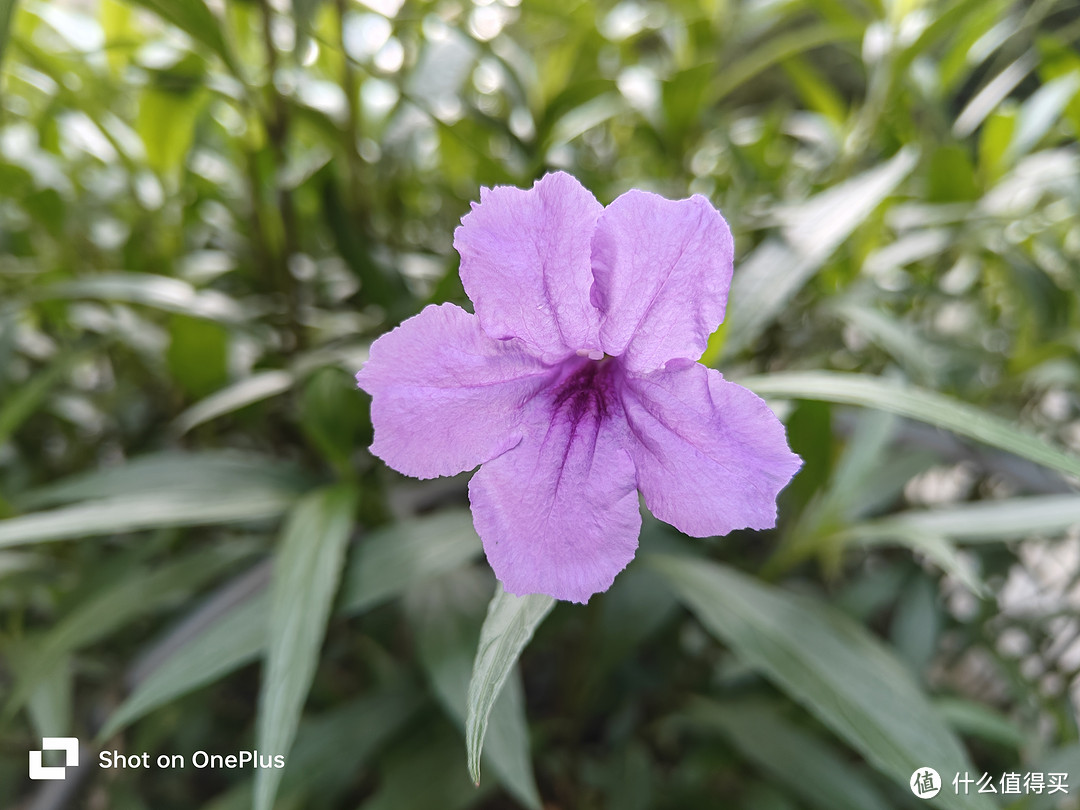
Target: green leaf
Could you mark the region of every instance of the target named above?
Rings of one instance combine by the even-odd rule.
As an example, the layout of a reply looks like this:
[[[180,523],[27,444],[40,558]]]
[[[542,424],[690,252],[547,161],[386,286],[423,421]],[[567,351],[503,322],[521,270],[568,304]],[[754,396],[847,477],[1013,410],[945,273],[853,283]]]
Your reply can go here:
[[[168,22],[179,28],[220,57],[225,64],[235,75],[240,76],[240,71],[224,34],[225,29],[223,24],[202,0],[132,0],[133,3],[149,10]]]
[[[1080,72],[1080,56],[1064,42],[1054,37],[1046,36],[1040,38],[1037,44],[1040,57],[1038,68],[1040,77],[1045,82],[1067,75]],[[1075,95],[1066,106],[1063,114],[1071,121],[1074,133],[1080,133],[1080,95]]]
[[[147,676],[109,718],[98,735],[97,741],[104,741],[153,710],[201,686],[212,682],[258,658],[265,646],[267,631],[268,592],[261,591],[235,607],[202,632],[179,647]]]
[[[54,362],[47,368],[39,372],[13,392],[6,395],[0,407],[0,446],[4,445],[26,419],[33,415],[55,385],[61,381],[70,369],[71,363],[69,359]]]
[[[926,576],[916,576],[905,587],[893,609],[889,627],[889,639],[896,656],[906,662],[919,680],[931,663],[937,650],[942,621],[939,607],[940,591],[938,582]]]
[[[302,488],[302,483],[280,463],[227,453],[165,454],[138,459],[120,467],[79,476],[32,493],[24,498],[24,504],[38,506],[81,499],[81,503],[0,521],[0,547],[174,526],[191,526],[275,518],[287,509]]]
[[[977,198],[979,191],[968,149],[958,144],[946,144],[935,150],[930,157],[927,175],[928,189],[927,199],[931,202],[971,201]]]
[[[294,382],[293,374],[282,370],[272,370],[253,374],[213,393],[193,405],[181,413],[173,422],[172,427],[180,435],[197,426],[241,409],[249,405],[276,396],[289,390]]]
[[[724,356],[732,356],[755,341],[803,286],[821,267],[836,249],[912,171],[918,161],[918,150],[913,147],[905,147],[888,161],[854,178],[845,181],[784,212],[783,239],[771,238],[755,249],[741,264],[733,279],[729,300],[727,332],[724,347]]]
[[[1012,92],[1037,66],[1037,59],[1033,51],[1028,51],[1004,68],[973,97],[959,114],[953,127],[953,135],[959,138],[965,138],[972,134],[987,117],[1001,111],[997,110]]]
[[[226,490],[242,496],[259,493],[276,494],[290,499],[305,488],[306,480],[292,467],[270,457],[232,451],[204,451],[196,453],[166,452],[136,457],[123,464],[73,476],[22,495],[17,502],[24,509],[36,508],[79,501],[114,498],[132,494],[181,492],[199,498]]]
[[[220,324],[203,319],[174,314],[170,323],[170,341],[166,356],[170,373],[175,381],[191,396],[202,397],[217,389],[227,381],[227,361],[229,334]]]
[[[17,4],[17,0],[0,0],[0,68],[2,68],[4,55],[10,31],[11,22],[13,18],[15,10]]]
[[[466,739],[469,773],[476,785],[480,783],[480,760],[490,714],[498,696],[522,652],[538,626],[554,606],[555,600],[545,595],[514,596],[506,593],[500,583],[488,608],[488,613],[483,625],[469,686],[466,708]]]
[[[824,45],[848,41],[857,41],[863,33],[860,26],[850,25],[815,24],[778,34],[753,48],[746,55],[720,70],[709,94],[709,104],[714,104],[740,86],[772,66]]]
[[[142,91],[139,101],[136,129],[144,144],[147,162],[151,168],[163,175],[173,175],[182,167],[193,142],[199,118],[206,107],[210,97],[209,93],[200,88],[177,92],[147,85]]]
[[[395,597],[410,585],[462,566],[477,556],[481,550],[480,542],[472,528],[468,511],[444,513],[428,518],[405,521],[364,537],[354,550],[342,587],[337,612],[346,615],[357,615]],[[260,591],[233,608],[209,627],[176,649],[149,674],[109,719],[99,738],[104,739],[158,707],[193,690],[216,680],[257,659],[264,649],[267,637],[268,593]]]
[[[140,571],[103,590],[72,609],[69,614],[35,643],[27,655],[4,709],[5,715],[9,717],[20,708],[38,685],[69,654],[107,636],[134,619],[188,596],[194,590],[246,553],[248,549],[236,546],[221,546],[210,551],[192,554],[178,561],[147,572]]]
[[[466,510],[449,510],[430,517],[403,521],[372,533],[362,539],[352,554],[343,582],[339,610],[346,614],[360,613],[397,595],[410,585],[460,567],[480,554],[481,544],[474,530],[470,513]]]
[[[406,682],[337,706],[321,715],[304,719],[297,732],[295,745],[287,758],[279,792],[280,802],[290,806],[300,806],[304,798],[317,797],[321,802],[333,795],[332,787],[339,784],[345,787],[353,781],[355,775],[390,738],[397,734],[416,713],[423,701],[414,684]],[[252,782],[248,782],[209,804],[202,810],[248,810],[251,806],[254,791]]]
[[[348,469],[358,443],[358,438],[365,429],[366,412],[356,405],[356,381],[352,375],[335,366],[326,366],[314,372],[304,386],[300,406],[300,424],[305,434],[315,447],[332,463],[339,469]]]
[[[240,486],[236,491],[220,490],[213,492],[188,491],[141,493],[92,501],[0,521],[0,547],[55,541],[166,527],[207,525],[274,518],[284,512],[294,500],[294,495],[277,489]]]
[[[996,111],[984,124],[979,134],[978,148],[980,169],[985,176],[988,185],[998,180],[1005,172],[1008,166],[1006,154],[1016,129],[1018,115],[1015,106],[1003,105],[1003,109]]]
[[[235,300],[215,290],[198,290],[187,282],[166,276],[131,272],[119,273],[103,273],[41,287],[32,293],[31,300],[39,301],[75,299],[96,299],[125,302],[143,305],[171,312],[228,323],[243,322],[249,315]]]
[[[376,794],[359,806],[361,810],[417,810],[421,808],[437,808],[441,810],[461,810],[483,803],[491,792],[487,785],[478,788],[471,784],[460,766],[460,742],[448,724],[428,719],[385,758],[385,764],[380,770],[379,786]]]
[[[791,723],[772,707],[762,702],[723,703],[695,696],[686,707],[685,718],[688,725],[721,730],[737,750],[767,776],[810,804],[825,810],[889,810],[890,805],[870,779],[847,761],[825,741]]]
[[[974,594],[981,597],[989,596],[989,591],[967,558],[961,556],[949,538],[939,533],[887,521],[856,524],[840,533],[843,542],[867,546],[884,545],[894,543],[924,554],[945,572],[953,576]]]
[[[881,520],[864,524],[858,529],[867,539],[905,533],[938,535],[964,542],[991,542],[1044,534],[1064,533],[1069,527],[1080,523],[1080,495],[1053,495],[967,503],[938,509],[900,512]]]
[[[275,559],[270,592],[269,636],[256,725],[257,749],[270,754],[287,755],[292,745],[306,698],[315,674],[327,622],[340,578],[346,545],[351,532],[358,494],[352,486],[340,485],[310,494],[297,504],[285,525]],[[255,778],[255,810],[271,810],[281,777],[279,769],[260,769]]]
[[[549,148],[564,145],[594,128],[602,125],[611,119],[626,111],[628,105],[622,95],[616,92],[609,92],[591,99],[561,116],[552,128],[550,139]]]
[[[847,106],[844,99],[826,76],[816,69],[811,61],[800,57],[793,57],[782,63],[785,72],[808,109],[814,110],[824,116],[837,127],[841,126],[847,117]]]
[[[27,711],[36,732],[41,736],[68,736],[73,730],[74,673],[70,654],[65,654],[56,660],[47,672],[43,674],[41,681],[35,685],[27,700]]]
[[[1006,161],[1013,161],[1031,151],[1059,119],[1069,104],[1075,99],[1080,88],[1080,71],[1074,71],[1046,83],[1028,98],[1019,109],[1017,123],[1006,153]]]
[[[791,594],[714,563],[688,557],[655,555],[648,558],[706,628],[805,707],[875,767],[905,789],[915,769],[931,764],[942,774],[973,770],[958,740],[936,714],[904,665],[880,642],[847,617],[817,600]],[[931,806],[975,810],[994,807],[980,795],[954,795],[943,792],[930,802]]]
[[[1066,775],[1066,783],[1070,782],[1069,775],[1080,772],[1080,744],[1074,743],[1036,756],[1035,760],[1027,770],[1031,772],[1048,774],[1053,773],[1061,773]],[[1060,801],[1062,795],[1060,791],[1053,795],[1046,793],[1027,796],[1022,810],[1059,810],[1062,805]]]
[[[960,698],[942,698],[934,701],[934,706],[939,715],[958,733],[973,736],[995,744],[1004,746],[1018,752],[1024,748],[1027,742],[1027,736],[1019,724],[993,708],[973,701]]]
[[[1012,424],[981,409],[933,392],[871,376],[823,371],[783,372],[742,379],[738,382],[764,397],[819,400],[873,408],[930,424],[1015,454],[1050,468],[1075,476],[1080,476],[1080,457],[1067,453],[1017,429]]]
[[[410,593],[407,602],[420,658],[441,704],[464,733],[466,718],[466,704],[470,679],[483,619],[484,595],[489,592],[489,577],[468,569],[452,577],[443,577],[433,583],[420,585]],[[484,754],[485,766],[489,767],[503,786],[524,806],[533,810],[541,810],[541,802],[532,771],[529,734],[520,679],[515,668],[493,707],[489,724],[489,745]]]

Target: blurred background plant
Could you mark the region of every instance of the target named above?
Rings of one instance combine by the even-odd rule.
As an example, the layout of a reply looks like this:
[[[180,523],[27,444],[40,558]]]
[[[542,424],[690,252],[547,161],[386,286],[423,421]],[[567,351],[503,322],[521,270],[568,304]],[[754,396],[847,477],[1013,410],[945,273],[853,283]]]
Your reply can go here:
[[[549,0],[0,0],[0,806],[37,808],[619,808],[875,809],[921,806],[906,784],[914,767],[935,766],[947,784],[932,807],[1078,807],[1080,758],[1075,707],[1080,666],[1080,456],[1080,215],[1080,11],[1062,0],[698,0],[571,3]],[[771,399],[806,465],[782,497],[778,530],[693,542],[647,521],[638,560],[589,606],[556,605],[517,664],[514,649],[493,665],[488,685],[510,674],[491,716],[480,789],[466,773],[466,694],[493,580],[470,524],[464,477],[425,483],[400,478],[371,457],[367,401],[351,381],[372,339],[432,301],[464,303],[451,233],[482,185],[525,185],[554,167],[571,171],[605,203],[630,187],[709,196],[733,225],[738,257],[728,317],[703,359]],[[285,770],[97,770],[98,748],[136,753],[288,753]],[[25,759],[43,735],[81,737],[86,764],[62,783],[30,784]],[[1069,792],[1005,795],[1000,776],[1068,772]],[[993,776],[997,796],[953,792],[955,773]],[[520,623],[526,636],[547,612],[537,603]]]

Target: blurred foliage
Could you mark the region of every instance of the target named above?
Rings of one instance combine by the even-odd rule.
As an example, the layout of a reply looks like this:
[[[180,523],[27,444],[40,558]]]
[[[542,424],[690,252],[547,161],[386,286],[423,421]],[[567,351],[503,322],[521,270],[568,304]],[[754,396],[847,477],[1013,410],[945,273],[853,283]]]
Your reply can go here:
[[[1075,700],[1079,689],[1080,451],[1080,12],[1065,0],[628,0],[577,4],[547,0],[62,0],[0,1],[0,806],[98,808],[620,808],[918,808],[906,780],[914,767],[935,766],[947,781],[936,808],[1076,808],[1080,767]],[[497,598],[466,510],[466,476],[431,483],[405,480],[371,458],[367,402],[351,381],[372,339],[432,301],[465,301],[450,240],[481,185],[525,185],[554,167],[571,171],[605,203],[631,187],[709,196],[734,228],[738,258],[728,317],[703,358],[772,398],[806,467],[782,496],[778,530],[693,542],[647,520],[638,560],[587,607]],[[288,753],[285,770],[99,771],[97,749],[159,753]],[[954,795],[954,772],[1070,772],[1070,795]],[[52,795],[26,780],[26,753],[44,736],[79,735],[85,763]],[[470,784],[466,752],[477,758],[486,732],[479,790]]]

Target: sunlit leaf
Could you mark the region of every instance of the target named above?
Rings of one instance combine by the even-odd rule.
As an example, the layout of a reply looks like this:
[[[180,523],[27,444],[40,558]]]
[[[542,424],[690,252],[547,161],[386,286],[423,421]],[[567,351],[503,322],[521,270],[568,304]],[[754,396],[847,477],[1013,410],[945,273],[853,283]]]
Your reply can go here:
[[[0,0],[0,67],[2,67],[4,55],[8,41],[11,23],[15,10],[17,4],[17,0]]]
[[[238,65],[225,36],[225,29],[222,23],[202,0],[131,0],[136,4],[151,11],[166,21],[176,26],[219,56],[235,75],[239,73]]]
[[[172,376],[191,396],[202,397],[219,387],[227,380],[229,334],[220,324],[205,319],[176,315],[170,319],[170,341],[166,356]]]
[[[36,301],[63,299],[95,299],[126,302],[148,306],[170,312],[229,323],[245,320],[248,314],[236,301],[215,290],[198,290],[183,280],[163,276],[130,272],[126,273],[103,273],[40,287],[32,293],[32,299]]]
[[[182,165],[193,142],[197,121],[209,99],[209,94],[200,89],[183,92],[175,92],[151,86],[143,89],[139,102],[139,112],[136,125],[143,142],[148,163],[154,169],[163,174],[175,173]]]
[[[1019,109],[1017,124],[1007,151],[1007,157],[1013,160],[1028,153],[1046,134],[1054,124],[1058,121],[1068,105],[1075,99],[1080,88],[1080,70],[1063,75],[1050,81],[1036,91]]]
[[[724,352],[729,357],[751,344],[759,336],[836,249],[908,175],[916,164],[918,152],[906,147],[884,164],[829,189],[784,213],[784,238],[767,240],[742,262],[734,276],[728,304],[728,324]]]

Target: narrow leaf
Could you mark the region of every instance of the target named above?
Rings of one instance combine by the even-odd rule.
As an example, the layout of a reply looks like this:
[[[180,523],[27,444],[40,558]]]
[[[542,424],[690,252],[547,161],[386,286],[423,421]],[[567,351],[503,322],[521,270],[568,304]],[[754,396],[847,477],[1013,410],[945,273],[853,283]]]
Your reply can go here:
[[[820,601],[787,593],[720,565],[690,557],[656,555],[649,558],[705,627],[809,710],[874,766],[906,789],[911,775],[917,768],[931,765],[944,774],[974,769],[956,737],[950,731],[915,684],[908,669],[860,625]],[[980,795],[954,795],[943,791],[930,804],[942,808],[981,810],[994,807]]]
[[[302,798],[318,798],[321,802],[333,796],[333,786],[346,787],[355,781],[355,775],[416,713],[423,703],[414,683],[404,682],[335,707],[321,715],[305,718],[298,729],[295,744],[286,761],[280,788],[281,801],[290,807],[303,806]],[[239,786],[206,806],[202,810],[249,810],[254,792],[253,780]]]
[[[482,630],[469,687],[466,708],[466,739],[469,773],[476,785],[480,783],[480,759],[490,714],[497,698],[519,657],[538,626],[554,606],[555,600],[545,595],[514,596],[506,593],[500,583],[489,606]]]
[[[17,3],[17,0],[0,0],[0,68],[2,68],[4,54],[9,36],[11,24]]]
[[[24,421],[36,412],[45,398],[56,384],[62,380],[65,374],[69,371],[70,361],[60,361],[39,372],[13,392],[6,395],[0,407],[0,447],[7,442]]]
[[[480,553],[480,542],[472,528],[468,511],[442,513],[432,517],[400,522],[362,538],[354,551],[343,583],[337,611],[345,615],[361,614],[399,595],[410,585],[464,565]],[[150,673],[108,720],[100,738],[105,738],[140,718],[150,711],[200,687],[213,682],[258,658],[266,646],[269,596],[266,591],[260,591],[235,607],[202,632],[177,648]]]
[[[773,238],[766,241],[744,260],[734,276],[729,298],[727,331],[723,352],[729,356],[750,345],[771,323],[800,289],[821,267],[833,252],[897,187],[917,164],[918,151],[908,146],[883,164],[818,194],[809,200],[784,212],[783,238]]]
[[[972,134],[984,121],[1039,64],[1034,51],[1028,51],[1007,66],[978,92],[967,104],[955,121],[952,132],[958,138],[965,138]]]
[[[277,517],[287,509],[292,499],[280,492],[250,491],[239,493],[222,491],[211,497],[200,497],[186,493],[153,493],[99,500],[0,521],[0,547],[46,542],[166,527],[209,525]]]
[[[127,577],[77,606],[62,620],[37,641],[27,655],[4,710],[9,717],[20,708],[39,683],[68,655],[106,636],[137,618],[187,596],[196,588],[221,572],[222,568],[234,562],[247,549],[224,546],[209,551],[197,553],[151,571]]]
[[[825,741],[787,721],[775,709],[761,702],[721,703],[705,698],[693,698],[688,706],[687,719],[691,725],[719,729],[738,751],[764,773],[810,804],[824,810],[889,810],[890,806],[870,779],[849,763]]]
[[[362,538],[352,555],[343,582],[339,609],[346,614],[360,613],[397,595],[410,585],[460,567],[481,553],[481,545],[473,527],[470,513],[465,510],[450,510],[431,517],[400,522]]]
[[[1054,495],[967,503],[945,508],[900,512],[881,520],[863,524],[858,531],[867,538],[878,536],[885,538],[895,533],[934,534],[969,543],[976,542],[1008,540],[1038,534],[1062,533],[1070,527],[1080,523],[1080,495]]]
[[[1007,154],[1009,158],[1013,160],[1028,153],[1057,122],[1080,88],[1080,71],[1073,71],[1048,82],[1037,90],[1019,109],[1018,120]]]
[[[38,509],[47,506],[140,494],[180,492],[200,498],[225,490],[244,496],[252,492],[276,493],[288,497],[294,496],[305,487],[306,481],[293,467],[270,457],[232,451],[204,451],[196,453],[165,452],[136,457],[121,464],[71,476],[20,496],[18,503],[23,509]]]
[[[224,34],[225,28],[202,0],[132,0],[135,4],[147,9],[185,32],[219,56],[235,75],[239,75],[237,63]]]
[[[178,434],[183,434],[195,427],[260,401],[276,396],[289,390],[293,383],[293,376],[288,372],[280,370],[272,370],[254,374],[207,396],[184,411],[175,419],[172,426]]]
[[[867,546],[897,544],[926,555],[930,560],[945,572],[953,576],[974,594],[981,597],[989,595],[987,587],[966,557],[960,555],[952,541],[944,534],[931,530],[925,530],[890,520],[855,525],[839,533],[844,542]]]
[[[1042,440],[1018,430],[1012,424],[981,409],[933,392],[866,375],[820,371],[806,372],[784,372],[742,379],[738,381],[763,397],[820,400],[873,408],[927,423],[969,438],[1013,453],[1050,468],[1075,476],[1080,476],[1080,458],[1051,446]]]
[[[267,609],[269,601],[267,591],[261,591],[234,608],[203,632],[182,646],[151,673],[108,719],[98,736],[99,741],[105,740],[153,710],[206,684],[211,683],[258,658],[265,646],[267,631]]]
[[[311,494],[297,504],[285,526],[275,560],[270,592],[270,630],[256,726],[257,748],[270,754],[287,755],[295,736],[304,704],[314,676],[330,610],[338,587],[346,547],[352,527],[357,498],[357,491],[351,486],[341,485]],[[271,810],[282,774],[278,769],[263,769],[256,774],[254,810]]]
[[[249,314],[233,298],[214,290],[199,290],[182,280],[165,276],[132,272],[104,273],[41,287],[30,296],[35,301],[74,299],[97,299],[141,304],[166,311],[228,323],[235,323],[245,320]]]
[[[468,688],[482,623],[489,579],[473,569],[465,569],[452,576],[443,577],[431,584],[423,584],[412,590],[406,600],[421,662],[427,673],[438,700],[463,733],[465,725]],[[493,707],[488,729],[490,744],[482,759],[503,786],[523,805],[531,810],[541,810],[541,802],[532,771],[529,734],[520,679],[515,667]]]
[[[385,756],[380,772],[379,786],[375,794],[361,804],[359,810],[415,810],[430,808],[441,810],[457,810],[484,805],[490,792],[490,784],[477,788],[469,780],[461,768],[457,749],[459,742],[448,723],[434,721],[429,717],[426,724],[418,728]]]

